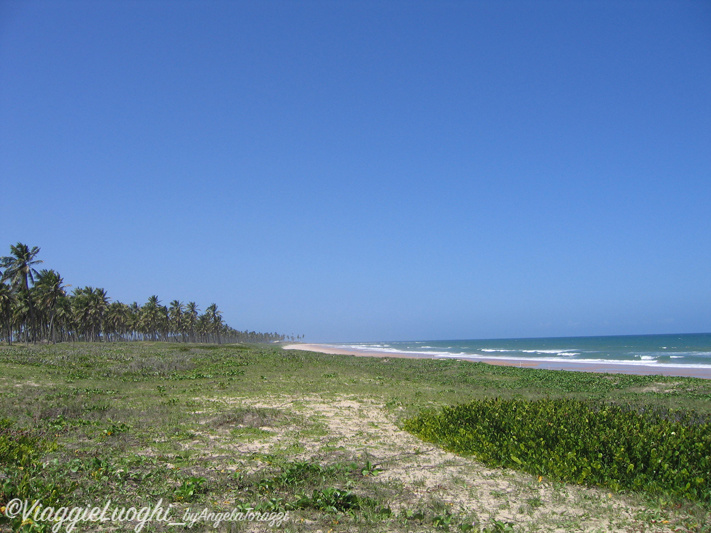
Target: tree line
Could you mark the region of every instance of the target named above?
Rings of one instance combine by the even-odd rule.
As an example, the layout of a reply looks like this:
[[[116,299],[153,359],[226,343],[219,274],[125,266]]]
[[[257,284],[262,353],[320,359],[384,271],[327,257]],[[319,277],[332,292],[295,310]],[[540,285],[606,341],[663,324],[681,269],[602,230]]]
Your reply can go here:
[[[0,258],[0,341],[12,342],[49,342],[88,341],[95,342],[152,340],[163,341],[216,343],[284,341],[287,337],[277,333],[260,333],[252,331],[239,331],[224,323],[221,312],[214,302],[201,313],[196,303],[173,300],[168,306],[162,305],[157,295],[150,296],[145,304],[127,304],[109,299],[105,289],[87,286],[75,288],[71,293],[66,292],[69,287],[59,273],[50,269],[35,269],[44,262],[37,258],[40,248],[18,243],[10,248],[10,255]]]

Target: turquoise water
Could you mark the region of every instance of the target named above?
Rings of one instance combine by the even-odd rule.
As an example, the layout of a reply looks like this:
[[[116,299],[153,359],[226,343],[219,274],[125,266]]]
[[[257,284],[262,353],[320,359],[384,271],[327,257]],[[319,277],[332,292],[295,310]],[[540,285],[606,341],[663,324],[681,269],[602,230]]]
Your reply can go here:
[[[529,360],[533,362],[550,363],[580,362],[629,365],[668,366],[711,369],[711,333],[699,334],[682,334],[582,337],[514,339],[390,342],[341,344],[337,347],[388,353],[401,352],[430,357],[487,360],[506,359]]]

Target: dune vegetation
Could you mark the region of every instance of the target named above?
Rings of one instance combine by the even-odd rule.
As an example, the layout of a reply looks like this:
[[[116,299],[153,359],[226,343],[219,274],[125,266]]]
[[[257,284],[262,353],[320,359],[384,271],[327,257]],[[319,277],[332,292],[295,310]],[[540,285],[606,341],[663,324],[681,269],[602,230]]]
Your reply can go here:
[[[358,357],[287,350],[272,344],[200,344],[169,342],[19,344],[0,348],[0,509],[16,498],[57,506],[139,507],[163,502],[177,520],[200,511],[288,513],[280,525],[254,521],[223,522],[217,530],[310,532],[517,531],[709,531],[711,508],[705,494],[709,474],[698,471],[709,452],[704,440],[676,430],[678,423],[702,428],[711,412],[711,381],[691,378],[594,374],[501,367],[463,361]],[[694,492],[674,489],[680,484],[600,483],[595,460],[626,475],[633,447],[618,465],[616,457],[595,459],[567,481],[562,469],[569,456],[553,447],[553,440],[584,450],[582,413],[607,417],[602,423],[611,433],[588,430],[600,442],[623,435],[648,439],[647,430],[628,421],[627,430],[617,428],[615,419],[649,411],[674,434],[672,448],[656,445],[656,457],[664,457],[677,447],[698,470],[687,469]],[[459,438],[469,443],[461,450],[422,431],[449,409],[461,409],[471,420]],[[2,516],[0,530],[50,531],[51,522]],[[546,434],[552,443],[528,443],[519,430],[537,424],[557,429]],[[499,463],[478,458],[469,444],[478,440],[504,452]],[[495,409],[502,426],[492,433],[471,412]],[[549,447],[553,456],[541,470],[526,466]],[[182,530],[158,521],[148,522],[142,531]],[[576,410],[577,426],[563,427],[563,409]],[[95,523],[79,523],[75,531],[106,530]],[[134,531],[135,523],[111,524],[113,530]],[[512,414],[514,407],[529,423],[519,426]],[[211,524],[200,522],[192,530],[213,530]],[[681,472],[681,459],[668,467]]]

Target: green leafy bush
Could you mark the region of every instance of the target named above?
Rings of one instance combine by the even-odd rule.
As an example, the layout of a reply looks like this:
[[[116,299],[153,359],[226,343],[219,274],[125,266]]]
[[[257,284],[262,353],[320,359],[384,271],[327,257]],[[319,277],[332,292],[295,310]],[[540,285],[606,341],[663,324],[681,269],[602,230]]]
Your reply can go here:
[[[15,428],[13,422],[7,419],[2,419],[0,422],[0,464],[25,468],[33,465],[37,459],[47,452],[56,448],[56,444],[47,440],[37,431]]]
[[[58,477],[51,467],[42,461],[45,455],[57,449],[56,440],[47,438],[44,433],[36,429],[25,429],[16,427],[15,423],[8,419],[0,419],[0,508],[9,501],[15,498],[32,501],[38,499],[48,506],[56,503],[61,496],[69,493],[75,488],[73,482]],[[0,516],[0,523],[6,520]]]
[[[312,496],[302,496],[296,503],[296,508],[313,508],[331,513],[355,511],[360,509],[364,506],[374,506],[376,502],[368,498],[359,496],[348,490],[344,490],[330,487],[324,489],[314,490]]]
[[[416,417],[405,421],[405,429],[428,441],[458,453],[473,455],[487,464],[513,468],[559,480],[653,493],[664,493],[693,500],[711,501],[711,424],[708,419],[689,412],[650,410],[635,410],[615,405],[566,399],[529,401],[493,398],[421,413]]]
[[[176,501],[193,501],[201,494],[206,493],[206,487],[207,479],[203,477],[197,477],[193,476],[184,480],[180,486],[175,490],[174,495]]]

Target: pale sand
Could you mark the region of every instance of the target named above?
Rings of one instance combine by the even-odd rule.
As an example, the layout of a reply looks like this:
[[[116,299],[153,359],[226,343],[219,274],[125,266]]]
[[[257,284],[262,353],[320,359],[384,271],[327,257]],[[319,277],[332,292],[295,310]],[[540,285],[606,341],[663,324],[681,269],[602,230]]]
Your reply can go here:
[[[270,395],[266,397],[196,397],[195,401],[208,401],[216,415],[232,408],[268,408],[287,415],[275,427],[261,426],[262,433],[244,440],[229,438],[234,426],[224,425],[197,433],[199,438],[191,443],[216,464],[229,458],[225,469],[250,475],[264,468],[264,463],[252,454],[274,454],[290,461],[307,461],[317,465],[340,461],[370,462],[377,470],[370,477],[370,486],[395,514],[420,509],[444,509],[481,527],[495,520],[515,523],[520,530],[566,533],[572,530],[593,532],[642,531],[671,533],[681,521],[672,514],[667,525],[657,524],[653,527],[638,516],[644,516],[645,508],[640,499],[623,494],[613,494],[603,489],[558,483],[532,475],[505,469],[488,467],[470,457],[459,456],[419,439],[401,428],[398,422],[404,411],[403,405],[387,407],[382,401],[344,394]],[[297,531],[356,531],[343,524],[337,528],[319,529],[302,520]],[[254,523],[245,525],[247,532],[273,532],[274,528],[263,528]],[[378,532],[405,531],[395,524],[392,529],[383,523]],[[421,526],[408,531],[433,531],[434,527]],[[294,450],[285,456],[285,448]]]
[[[487,358],[466,357],[461,359],[502,366],[510,366],[556,370],[579,371],[601,373],[615,373],[641,375],[658,375],[688,377],[711,379],[711,369],[699,368],[688,368],[677,366],[615,364],[575,362],[571,361],[561,362],[541,362],[518,359],[508,359],[494,360]],[[321,353],[386,358],[434,358],[427,355],[422,355],[400,352],[381,352],[369,350],[345,349],[323,344],[291,344],[282,347],[287,350],[301,350]]]

